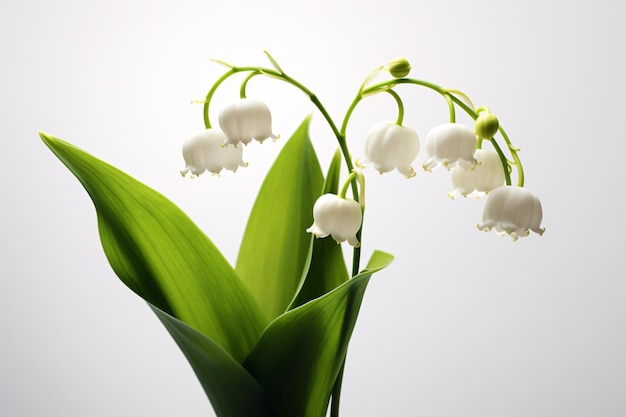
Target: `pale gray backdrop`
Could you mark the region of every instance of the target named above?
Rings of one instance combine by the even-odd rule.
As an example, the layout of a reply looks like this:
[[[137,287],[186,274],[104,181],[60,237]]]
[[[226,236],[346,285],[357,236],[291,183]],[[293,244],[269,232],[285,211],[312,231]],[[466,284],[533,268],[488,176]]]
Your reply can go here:
[[[119,282],[108,266],[99,244],[93,206],[79,184],[37,138],[38,128],[65,139],[124,170],[168,196],[190,214],[233,262],[247,216],[262,178],[287,137],[313,108],[303,95],[274,80],[254,78],[248,93],[270,104],[280,141],[246,148],[248,168],[216,178],[182,179],[180,146],[187,133],[202,127],[201,106],[189,103],[202,97],[224,69],[208,60],[215,57],[241,65],[267,65],[262,50],[270,50],[286,71],[313,89],[338,121],[367,72],[401,54],[413,62],[413,76],[465,91],[479,105],[490,105],[521,151],[529,189],[542,198],[546,234],[516,241],[477,231],[483,201],[449,199],[447,174],[421,172],[411,180],[367,170],[368,207],[363,245],[366,257],[375,247],[396,254],[396,263],[371,281],[349,351],[342,407],[343,416],[511,417],[516,416],[626,416],[626,368],[623,175],[624,143],[621,100],[624,96],[623,11],[616,1],[389,1],[374,3],[351,1],[163,1],[159,0],[59,1],[8,1],[0,5],[0,117],[2,129],[1,173],[0,406],[1,416],[211,416],[213,412],[185,359],[147,306]],[[405,87],[407,122],[424,138],[429,127],[447,120],[445,102],[428,91]],[[394,118],[394,104],[387,96],[368,101],[355,114],[349,133],[354,156],[361,156],[364,135],[374,122]],[[316,112],[311,133],[324,167],[335,147],[331,133]],[[237,83],[231,83],[216,99],[219,104],[238,95]]]

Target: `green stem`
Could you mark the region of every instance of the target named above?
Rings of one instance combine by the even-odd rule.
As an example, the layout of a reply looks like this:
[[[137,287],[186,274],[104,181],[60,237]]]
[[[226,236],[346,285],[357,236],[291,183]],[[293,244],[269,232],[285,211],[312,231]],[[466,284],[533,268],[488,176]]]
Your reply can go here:
[[[482,149],[482,143],[484,139],[480,137],[477,137],[476,148],[478,149]]]
[[[357,173],[354,171],[350,173],[350,174],[347,178],[342,187],[339,193],[339,197],[345,199],[345,197],[347,190],[348,186],[352,183],[353,180],[357,178]]]
[[[453,101],[452,100],[451,95],[447,93],[444,93],[443,96],[446,100],[448,104],[449,110],[449,123],[455,123],[456,121],[456,115]]]
[[[276,73],[277,76],[287,82],[295,86],[308,95],[310,99],[320,112],[331,128],[337,140],[343,156],[348,172],[353,172],[354,168],[346,141],[344,132],[339,131],[335,123],[321,102],[315,94],[301,83],[283,73],[282,74]],[[359,266],[359,257],[353,257],[353,265],[352,276],[358,274]],[[358,202],[358,188],[356,179],[352,181],[352,188],[353,198]],[[357,234],[357,239],[361,236]]]
[[[460,96],[464,101],[464,102],[470,109],[474,110],[475,106],[467,95],[461,91],[457,89],[448,88],[444,90],[450,94],[452,94],[456,96]],[[478,113],[478,110],[475,111]]]
[[[397,125],[402,126],[404,117],[404,106],[402,101],[400,97],[396,92],[391,89],[389,89],[385,91],[390,94],[395,100],[397,104],[398,108],[398,116],[396,122]]]
[[[331,408],[330,417],[339,417],[339,406],[341,394],[341,383],[343,376],[345,368],[345,363],[346,359],[345,356],[343,361],[336,380],[335,384],[333,388],[331,400]]]
[[[228,78],[232,75],[238,72],[236,68],[233,67],[219,78],[213,85],[209,91],[204,101],[203,112],[204,123],[206,129],[211,129],[211,126],[209,114],[210,102],[218,87]]]
[[[520,160],[517,153],[518,149],[513,146],[505,131],[499,126],[499,131],[501,135],[505,141],[510,152],[513,158],[518,174],[518,181],[517,185],[520,187],[524,187],[524,171]]]
[[[488,107],[484,106],[480,106],[474,110],[477,116],[478,115],[479,116],[481,112],[485,112],[490,113],[490,111]],[[484,139],[483,137],[478,136],[477,139],[477,149],[482,149],[482,143]],[[492,141],[493,144],[496,141]],[[464,97],[467,98],[467,96]]]
[[[255,77],[253,76],[261,75],[261,71],[253,71],[244,79],[240,87],[240,98],[242,99],[246,98],[246,90],[247,84],[251,78]]]
[[[349,185],[353,184],[356,179],[360,188],[360,193],[357,200],[363,212],[365,208],[365,180],[362,172],[358,170],[353,170],[349,175],[345,181],[340,191],[338,196],[344,199]]]
[[[493,137],[490,141],[501,161],[506,161],[506,158],[498,143],[496,142],[494,138]],[[505,181],[507,185],[511,185],[511,180],[509,171],[508,166],[509,168],[508,162],[507,162],[504,168]]]

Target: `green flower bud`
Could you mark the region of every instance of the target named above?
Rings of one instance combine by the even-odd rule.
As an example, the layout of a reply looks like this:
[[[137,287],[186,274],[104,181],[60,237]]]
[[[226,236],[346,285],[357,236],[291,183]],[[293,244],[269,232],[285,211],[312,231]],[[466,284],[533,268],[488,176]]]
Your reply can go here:
[[[497,133],[499,126],[499,122],[496,116],[491,113],[487,112],[481,112],[475,121],[475,134],[480,138],[487,139],[491,139]]]
[[[412,68],[410,64],[407,59],[400,57],[391,60],[388,65],[388,70],[393,77],[398,78],[402,78],[407,76]]]

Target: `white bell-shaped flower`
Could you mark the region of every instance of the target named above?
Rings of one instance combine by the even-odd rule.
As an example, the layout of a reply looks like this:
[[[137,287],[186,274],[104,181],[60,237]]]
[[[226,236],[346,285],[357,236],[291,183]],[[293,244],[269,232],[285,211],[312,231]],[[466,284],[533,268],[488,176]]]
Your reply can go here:
[[[524,188],[516,186],[505,185],[497,188],[489,193],[483,212],[483,223],[477,227],[481,230],[491,230],[492,228],[498,233],[502,235],[508,234],[516,241],[520,237],[528,236],[530,229],[541,236],[546,229],[541,228],[542,214],[542,207],[539,199],[533,194]]]
[[[448,169],[458,165],[464,169],[471,169],[476,163],[474,156],[476,149],[476,137],[474,131],[469,127],[462,124],[452,123],[445,123],[432,128],[427,135],[425,147],[426,147],[427,158],[422,166],[427,171],[431,171],[441,165]]]
[[[269,109],[265,103],[259,100],[244,98],[231,103],[224,107],[219,116],[219,123],[226,136],[226,144],[235,145],[242,143],[246,145],[254,139],[262,143],[265,139],[270,138],[276,139],[279,137],[272,133],[271,120],[271,114]]]
[[[450,171],[451,181],[454,188],[449,194],[452,199],[461,194],[465,197],[471,194],[478,197],[488,193],[498,187],[504,185],[505,179],[502,163],[497,153],[493,150],[481,149],[477,149],[474,156],[477,162],[476,166],[472,169],[466,170],[459,166],[453,167]]]
[[[417,133],[412,128],[391,122],[379,122],[371,128],[366,137],[365,146],[365,160],[360,162],[366,164],[371,162],[376,170],[382,174],[396,169],[402,174],[408,178],[415,176],[415,170],[411,165],[418,153],[420,148],[420,143]]]
[[[214,174],[219,174],[224,168],[234,172],[241,166],[244,167],[248,165],[242,160],[242,148],[231,147],[223,146],[226,139],[225,135],[222,131],[215,129],[206,129],[192,134],[188,140],[183,144],[183,155],[186,165],[184,169],[179,172],[184,176],[190,171],[192,176],[198,176],[204,172],[208,171]]]
[[[343,198],[333,194],[324,194],[318,198],[313,207],[313,212],[314,224],[305,231],[313,234],[320,239],[330,235],[337,243],[341,243],[347,240],[350,245],[357,247],[360,245],[356,235],[361,226],[362,220],[362,213],[360,205],[356,201]]]

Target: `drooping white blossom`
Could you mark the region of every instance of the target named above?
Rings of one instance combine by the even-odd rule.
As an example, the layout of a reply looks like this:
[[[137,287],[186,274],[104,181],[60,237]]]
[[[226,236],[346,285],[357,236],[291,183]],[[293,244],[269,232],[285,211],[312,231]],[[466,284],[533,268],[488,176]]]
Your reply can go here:
[[[441,165],[448,169],[448,170],[457,165],[464,169],[471,169],[476,163],[474,156],[476,149],[476,137],[474,131],[469,127],[462,124],[454,123],[445,123],[432,128],[427,135],[425,145],[427,158],[423,164],[423,169],[430,172]]]
[[[183,177],[190,171],[192,176],[198,176],[204,172],[208,171],[214,174],[219,174],[223,168],[235,172],[240,166],[244,167],[248,165],[242,160],[242,148],[231,147],[223,146],[226,138],[223,132],[217,129],[207,129],[193,133],[189,139],[184,142],[182,151],[186,166],[180,172]]]
[[[366,137],[365,146],[365,160],[360,162],[364,164],[372,163],[375,169],[382,174],[396,169],[402,174],[408,178],[415,176],[415,170],[411,165],[418,153],[420,148],[420,143],[417,133],[412,128],[391,122],[379,122],[371,128]]]
[[[459,195],[467,196],[471,194],[478,197],[488,193],[498,187],[504,185],[505,179],[502,162],[496,152],[488,149],[477,149],[474,156],[477,162],[476,166],[472,169],[467,170],[457,165],[450,170],[451,181],[454,188],[448,195],[453,198]]]
[[[324,194],[318,198],[313,208],[313,212],[314,224],[305,231],[313,234],[320,239],[330,235],[337,243],[341,243],[347,240],[350,245],[357,247],[360,245],[356,235],[362,223],[362,213],[360,204],[353,200],[346,199],[334,194]]]
[[[529,191],[522,187],[505,185],[495,189],[488,195],[483,214],[483,223],[477,226],[481,230],[489,230],[493,229],[498,233],[502,235],[509,234],[515,241],[520,237],[528,236],[530,230],[540,235],[546,230],[541,228],[542,214],[542,207],[539,199]]]
[[[271,114],[269,109],[265,103],[256,99],[243,98],[233,102],[223,108],[219,115],[219,123],[226,136],[226,144],[235,146],[242,142],[245,146],[254,139],[262,143],[265,139],[270,138],[276,139],[279,137],[272,132],[271,121]]]

